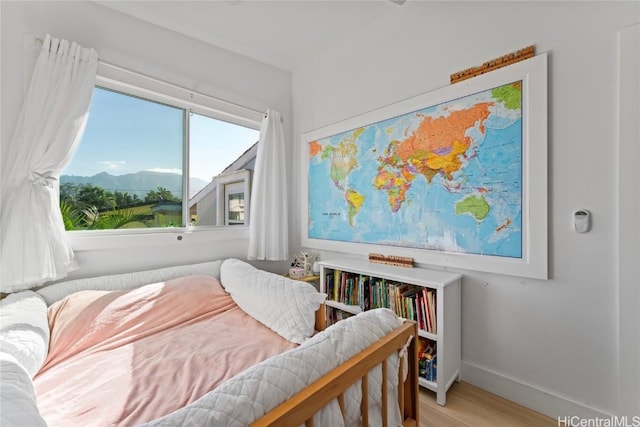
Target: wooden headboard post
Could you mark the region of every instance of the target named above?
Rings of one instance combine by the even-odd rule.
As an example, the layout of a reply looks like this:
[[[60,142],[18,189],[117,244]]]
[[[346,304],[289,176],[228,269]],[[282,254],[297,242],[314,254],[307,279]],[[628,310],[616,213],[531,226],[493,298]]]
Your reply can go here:
[[[315,330],[318,331],[322,331],[326,329],[326,307],[325,303],[322,303],[318,309],[315,314]]]
[[[419,351],[418,326],[417,322],[414,322],[413,329],[414,329],[413,338],[407,349],[408,374],[407,379],[404,384],[404,396],[414,397],[416,398],[404,398],[404,412],[405,416],[410,418],[419,422],[419,403],[417,396],[419,396],[419,364],[418,353]]]

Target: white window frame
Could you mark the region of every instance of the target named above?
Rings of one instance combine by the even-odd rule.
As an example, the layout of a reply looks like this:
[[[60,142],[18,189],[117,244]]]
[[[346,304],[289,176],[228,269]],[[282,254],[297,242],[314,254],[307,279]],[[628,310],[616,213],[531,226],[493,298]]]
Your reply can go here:
[[[184,138],[188,141],[189,124],[188,119],[189,113],[195,113],[249,128],[259,130],[263,117],[261,112],[200,93],[126,69],[99,61],[95,86],[97,86],[187,110]],[[183,195],[188,195],[183,200],[183,223],[188,226],[165,228],[75,231],[66,232],[74,251],[99,250],[128,247],[143,247],[163,244],[169,241],[179,240],[200,241],[223,240],[249,238],[248,221],[243,225],[212,227],[189,227],[188,188],[189,167],[189,144],[183,142]],[[249,195],[247,178],[245,194]]]
[[[250,170],[241,170],[229,174],[221,175],[216,178],[217,186],[217,224],[226,226],[234,224],[234,228],[239,228],[248,225],[250,202]],[[229,220],[229,210],[228,195],[238,193],[244,193],[245,207],[244,213],[245,217],[244,224],[240,224]]]

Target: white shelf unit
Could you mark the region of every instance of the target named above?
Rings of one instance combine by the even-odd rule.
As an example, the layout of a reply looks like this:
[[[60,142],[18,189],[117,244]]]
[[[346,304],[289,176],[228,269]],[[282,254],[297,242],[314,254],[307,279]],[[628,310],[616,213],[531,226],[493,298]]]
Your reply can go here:
[[[327,273],[337,270],[344,272],[359,274],[377,278],[429,288],[436,291],[436,334],[430,333],[425,330],[419,329],[419,336],[436,343],[437,366],[435,382],[419,377],[419,384],[423,387],[435,392],[437,396],[436,400],[438,404],[444,406],[446,402],[446,393],[453,382],[460,379],[461,343],[461,283],[462,275],[453,273],[415,267],[411,268],[372,263],[367,260],[351,259],[320,261],[320,292],[326,293],[327,288],[326,279]],[[337,309],[352,314],[361,312],[360,306],[348,305],[328,299],[326,303],[328,309]]]

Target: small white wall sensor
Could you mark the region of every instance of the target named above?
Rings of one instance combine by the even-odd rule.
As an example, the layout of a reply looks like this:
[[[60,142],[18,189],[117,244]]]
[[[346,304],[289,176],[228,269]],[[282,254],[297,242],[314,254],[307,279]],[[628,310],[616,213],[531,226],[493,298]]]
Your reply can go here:
[[[580,233],[584,233],[590,231],[591,225],[591,215],[589,211],[584,209],[574,212],[574,226],[576,231]]]

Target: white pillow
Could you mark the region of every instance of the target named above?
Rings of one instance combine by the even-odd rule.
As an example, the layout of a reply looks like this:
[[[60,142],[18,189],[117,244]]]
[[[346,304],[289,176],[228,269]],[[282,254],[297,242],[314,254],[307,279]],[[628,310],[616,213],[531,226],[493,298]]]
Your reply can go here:
[[[315,322],[315,313],[321,304],[326,299],[326,295],[318,292],[313,286],[308,283],[289,279],[280,275],[260,270],[245,262],[235,259],[229,259],[222,262],[220,278],[222,285],[241,309],[289,341],[300,344],[313,335]]]
[[[87,278],[70,280],[56,283],[45,287],[37,291],[45,300],[48,306],[73,293],[83,290],[127,290],[137,288],[146,284],[155,283],[189,275],[208,275],[219,278],[220,272],[220,268],[222,261],[217,260],[202,263],[176,266],[157,269]]]
[[[47,306],[43,298],[33,291],[24,291],[16,293],[12,293],[0,301],[0,352],[12,355],[24,368],[32,379],[39,370],[47,357],[50,335],[47,314]]]
[[[0,371],[2,374],[2,381],[0,381],[0,425],[5,426],[15,426],[46,427],[46,423],[40,414],[37,405],[33,384],[29,375],[21,364],[11,355],[6,353],[0,352]]]

